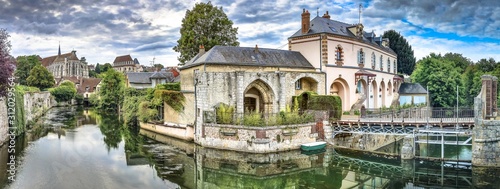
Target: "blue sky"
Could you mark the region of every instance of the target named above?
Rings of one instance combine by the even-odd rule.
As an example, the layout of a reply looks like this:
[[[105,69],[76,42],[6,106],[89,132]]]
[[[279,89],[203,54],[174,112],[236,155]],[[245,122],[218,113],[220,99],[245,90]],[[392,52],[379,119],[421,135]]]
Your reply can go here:
[[[385,31],[393,29],[401,33],[413,47],[417,60],[433,52],[443,54],[449,52],[460,53],[474,61],[484,58],[493,58],[500,62],[500,0],[461,0],[457,1],[447,0],[383,0],[364,1],[354,0],[321,1],[305,0],[289,0],[267,1],[241,0],[232,1],[214,0],[212,5],[221,6],[237,28],[240,46],[254,46],[287,49],[287,38],[300,29],[300,16],[303,8],[308,9],[312,18],[319,12],[320,17],[328,10],[332,19],[348,23],[358,23],[359,3],[363,5],[361,19],[366,31],[374,31],[379,36]],[[149,65],[153,60],[166,66],[176,66],[179,54],[172,50],[180,36],[181,21],[187,9],[191,9],[198,1],[156,0],[90,0],[86,1],[74,0],[1,0],[0,13],[0,28],[6,28],[10,35],[13,56],[37,54],[43,57],[55,55],[60,41],[62,52],[68,52],[74,49],[79,57],[84,56],[90,64],[112,62],[116,56],[129,54],[140,61],[142,65]]]

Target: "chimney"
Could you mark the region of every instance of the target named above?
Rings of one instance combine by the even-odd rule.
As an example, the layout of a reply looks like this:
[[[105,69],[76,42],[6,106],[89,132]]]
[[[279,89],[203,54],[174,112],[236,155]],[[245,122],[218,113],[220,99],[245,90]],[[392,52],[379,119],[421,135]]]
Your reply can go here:
[[[326,13],[321,17],[325,18],[330,19],[330,16],[327,10]]]
[[[256,53],[260,52],[258,50],[258,45],[256,43],[254,51]]]
[[[307,10],[303,9],[303,13],[301,14],[302,18],[302,24],[301,22],[302,26],[302,34],[304,34],[308,33],[310,26],[310,14]]]
[[[202,56],[205,52],[205,50],[204,45],[200,45],[199,48],[199,56]]]

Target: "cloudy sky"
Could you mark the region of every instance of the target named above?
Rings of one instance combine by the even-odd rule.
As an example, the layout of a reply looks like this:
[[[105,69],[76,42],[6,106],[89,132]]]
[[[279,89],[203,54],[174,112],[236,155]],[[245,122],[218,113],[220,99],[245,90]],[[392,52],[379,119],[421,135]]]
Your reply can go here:
[[[253,46],[257,44],[261,47],[287,49],[287,38],[300,29],[300,16],[303,8],[308,9],[313,19],[319,9],[320,16],[327,10],[333,19],[348,23],[358,23],[359,3],[363,4],[362,21],[366,31],[374,30],[377,35],[381,35],[385,30],[393,29],[401,33],[413,47],[418,60],[431,52],[442,53],[451,52],[460,53],[474,61],[491,57],[500,62],[500,1],[496,0],[375,0],[371,1],[345,0],[326,1],[322,0],[285,0],[271,1],[239,0],[233,1],[215,0],[211,3],[222,8],[238,29],[239,46]],[[75,49],[79,57],[84,56],[90,64],[112,62],[116,56],[129,54],[134,58],[138,58],[142,65],[150,65],[155,56],[155,62],[168,66],[177,65],[179,54],[172,50],[180,36],[181,21],[187,9],[191,9],[199,1],[159,0],[0,0],[0,28],[6,28],[10,36],[13,56],[37,54],[43,57],[56,55],[59,42],[63,53]]]

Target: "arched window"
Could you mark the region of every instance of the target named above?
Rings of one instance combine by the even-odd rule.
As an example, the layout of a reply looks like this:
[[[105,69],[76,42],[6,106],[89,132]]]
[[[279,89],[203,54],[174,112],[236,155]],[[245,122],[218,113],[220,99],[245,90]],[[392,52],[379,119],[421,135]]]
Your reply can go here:
[[[364,54],[363,49],[360,49],[358,52],[357,61],[358,59],[358,65],[361,67],[363,67],[364,63]]]
[[[336,64],[340,66],[344,65],[343,64],[343,55],[344,57],[343,48],[339,45],[335,48],[336,52]]]
[[[376,63],[376,57],[374,52],[372,52],[371,61],[372,70],[373,69],[375,69]]]

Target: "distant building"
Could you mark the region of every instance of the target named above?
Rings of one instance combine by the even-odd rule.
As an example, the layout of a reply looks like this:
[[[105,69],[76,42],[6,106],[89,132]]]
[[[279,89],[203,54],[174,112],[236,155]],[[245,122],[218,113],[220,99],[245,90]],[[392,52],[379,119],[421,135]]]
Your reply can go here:
[[[141,72],[143,71],[143,67],[142,67],[136,57],[134,60],[130,55],[122,55],[124,56],[120,56],[116,57],[113,63],[113,67],[114,69],[123,73],[132,72]]]
[[[416,83],[402,83],[399,89],[399,97],[400,105],[408,104],[412,105],[425,104],[427,103],[427,90],[423,88],[420,84]]]
[[[126,83],[128,87],[136,88],[137,89],[154,88],[156,85],[179,81],[180,79],[179,77],[175,77],[173,73],[169,71],[163,70],[162,70],[158,72],[132,72],[126,73]]]
[[[91,71],[89,70],[95,71],[95,65],[88,65],[89,71]]]
[[[77,94],[81,94],[84,98],[88,98],[92,94],[96,94],[100,89],[100,83],[102,79],[100,78],[88,78],[76,77],[72,76],[74,77],[64,77],[56,79],[56,85],[59,86],[62,82],[66,81],[70,81],[74,83],[77,90]]]
[[[47,57],[41,60],[43,66],[47,68],[49,72],[53,74],[54,78],[71,77],[80,77],[89,78],[89,71],[88,66],[85,61],[78,60],[75,49],[69,53],[61,54],[60,46],[59,48],[58,55]]]

